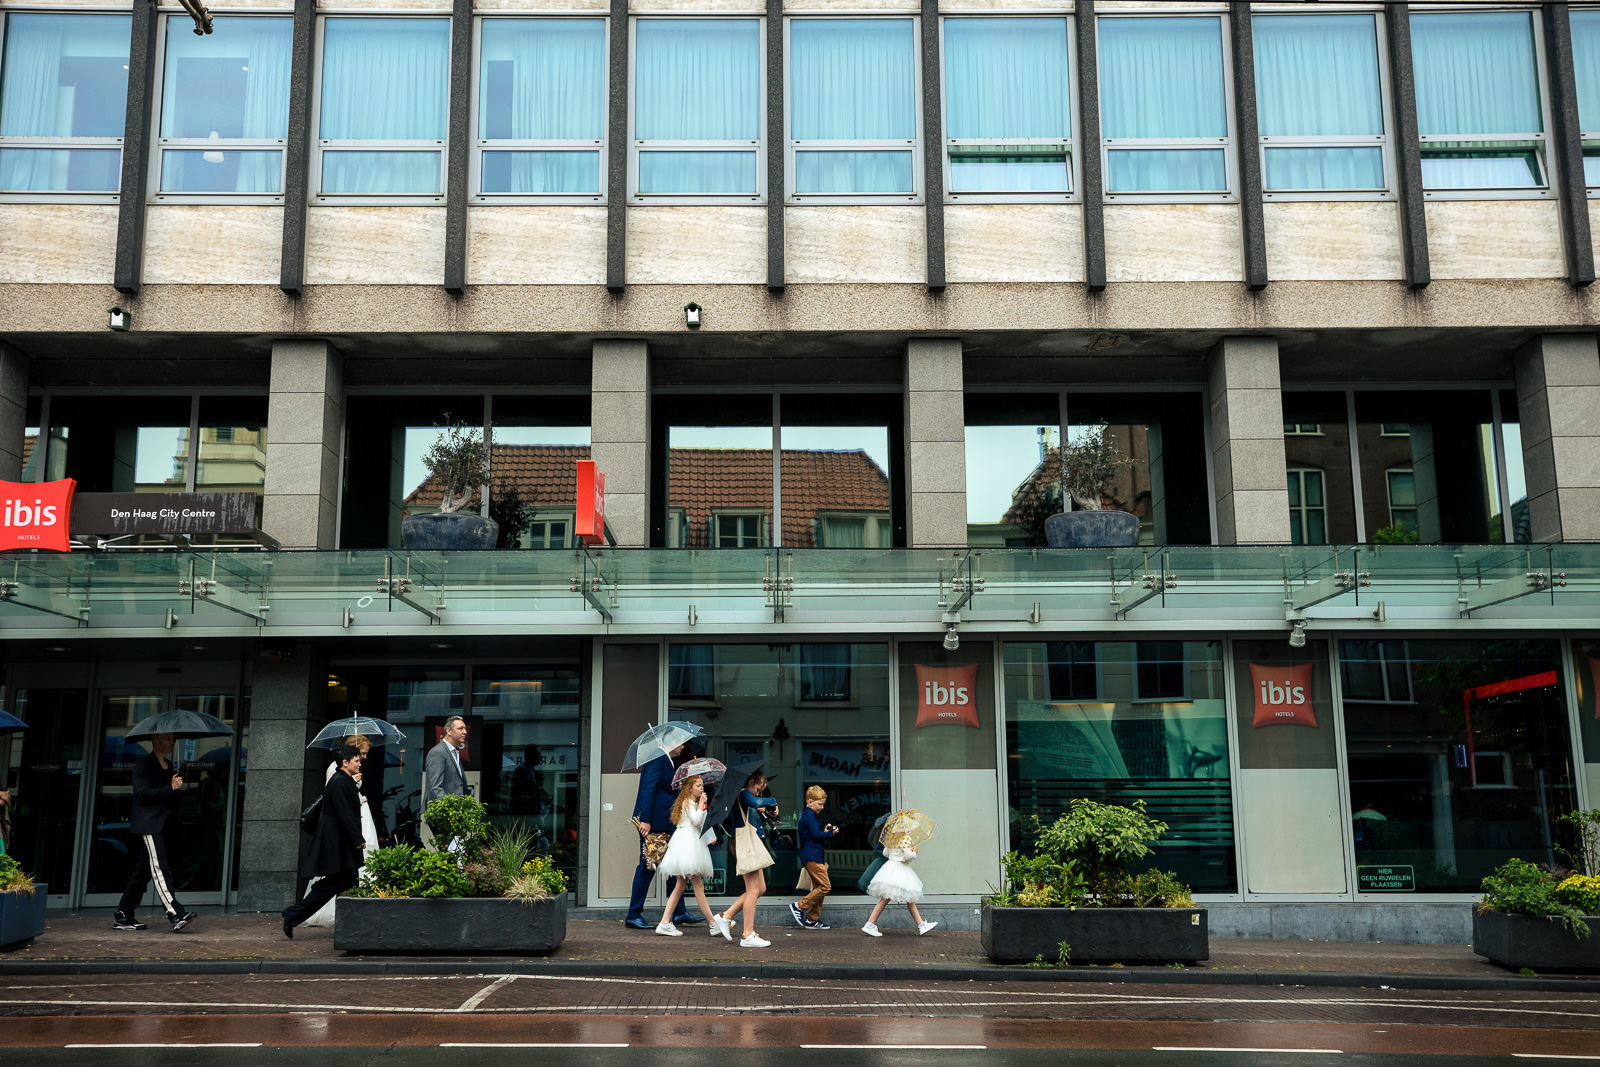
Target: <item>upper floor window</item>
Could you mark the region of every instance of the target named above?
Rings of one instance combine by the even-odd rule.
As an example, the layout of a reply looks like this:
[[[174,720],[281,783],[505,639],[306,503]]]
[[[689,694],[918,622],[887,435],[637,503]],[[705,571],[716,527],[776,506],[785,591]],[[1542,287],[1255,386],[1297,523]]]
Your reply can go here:
[[[1417,13],[1411,20],[1413,58],[1423,183],[1428,196],[1446,193],[1504,196],[1519,190],[1537,195],[1548,192],[1544,129],[1533,18],[1528,11]]]
[[[1287,472],[1291,543],[1295,545],[1328,544],[1326,509],[1323,472],[1315,469],[1290,467]]]
[[[447,18],[337,17],[323,19],[320,80],[318,150],[319,199],[349,196],[425,196],[442,201],[448,105],[450,25]]]
[[[789,194],[794,202],[890,198],[912,202],[920,195],[917,107],[919,87],[915,22],[908,18],[796,18],[788,21]]]
[[[474,147],[475,185],[482,198],[561,198],[587,202],[601,202],[604,193],[607,75],[605,22],[601,19],[486,18],[479,21],[479,61],[477,95],[477,139]]]
[[[1147,199],[1216,201],[1230,198],[1231,150],[1229,96],[1220,17],[1103,17],[1098,19],[1101,111],[1106,198],[1116,200],[1136,196]]]
[[[1585,182],[1592,194],[1600,185],[1600,10],[1573,10],[1569,16],[1573,50],[1580,125],[1582,132]]]
[[[1387,191],[1385,114],[1375,16],[1368,14],[1260,15],[1253,17],[1255,75],[1265,195],[1269,200],[1291,194],[1371,195]]]
[[[1041,199],[1065,199],[1073,190],[1071,89],[1073,69],[1066,18],[964,17],[943,20],[946,187],[952,200],[969,200],[989,195],[1048,194]]]
[[[764,168],[761,150],[764,92],[761,23],[755,19],[644,18],[634,22],[633,145],[631,188],[639,199],[708,197],[760,201],[764,187]]]
[[[187,17],[167,19],[160,110],[160,133],[155,164],[157,200],[183,199],[183,194],[248,194],[281,202],[291,69],[292,19],[281,17],[221,17],[214,19],[214,34],[197,38]]]
[[[113,200],[120,187],[120,167],[126,108],[131,16],[106,14],[26,13],[3,15],[4,50],[0,55],[0,193],[45,193],[99,194]]]

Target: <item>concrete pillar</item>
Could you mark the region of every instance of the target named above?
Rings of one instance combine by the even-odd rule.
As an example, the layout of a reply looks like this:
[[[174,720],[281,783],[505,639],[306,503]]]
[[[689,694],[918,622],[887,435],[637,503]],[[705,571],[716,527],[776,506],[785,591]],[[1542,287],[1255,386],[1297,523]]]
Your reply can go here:
[[[1281,388],[1276,338],[1269,337],[1225,337],[1209,353],[1210,410],[1212,441],[1212,458],[1219,544],[1287,544],[1290,536]]]
[[[16,481],[20,478],[23,462],[23,454],[27,425],[27,396],[29,377],[29,358],[13,347],[0,342],[0,480]]]
[[[964,383],[961,342],[957,339],[912,339],[907,343],[905,384],[906,494],[908,517],[908,548],[966,547],[967,542],[966,519],[964,424]]]
[[[594,342],[592,355],[591,422],[591,457],[606,478],[606,511],[608,524],[621,547],[646,547],[649,543],[650,422],[650,374],[648,348],[644,341],[603,339]]]
[[[310,643],[285,644],[278,646],[265,645],[253,673],[247,743],[248,765],[244,778],[244,808],[242,816],[238,907],[241,911],[281,909],[296,898],[302,834],[297,821],[300,811],[319,791],[327,760],[307,756],[308,721],[322,722],[325,717],[326,675]]]
[[[338,506],[342,488],[340,461],[344,414],[344,395],[341,357],[326,341],[280,341],[273,344],[268,415],[263,530],[287,548],[335,549]]]
[[[1518,404],[1532,539],[1536,542],[1600,541],[1600,358],[1594,333],[1538,336],[1520,350],[1515,359]]]

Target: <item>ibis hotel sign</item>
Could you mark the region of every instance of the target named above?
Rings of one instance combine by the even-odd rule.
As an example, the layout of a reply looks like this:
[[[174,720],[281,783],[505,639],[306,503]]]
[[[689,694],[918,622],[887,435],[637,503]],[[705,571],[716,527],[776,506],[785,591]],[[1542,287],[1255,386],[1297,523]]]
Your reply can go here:
[[[22,549],[70,551],[70,535],[109,538],[130,535],[252,535],[256,528],[257,495],[246,492],[184,493],[77,493],[73,478],[50,482],[24,483],[0,481],[0,551]]]
[[[37,483],[0,482],[0,539],[0,550],[19,549],[40,549],[69,552],[69,520],[76,484],[72,478],[58,481]]]

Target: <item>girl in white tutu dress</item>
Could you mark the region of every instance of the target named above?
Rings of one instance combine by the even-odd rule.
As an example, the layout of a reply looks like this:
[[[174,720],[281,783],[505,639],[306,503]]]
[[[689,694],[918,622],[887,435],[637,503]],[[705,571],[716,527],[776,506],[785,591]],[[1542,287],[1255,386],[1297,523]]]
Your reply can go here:
[[[673,887],[655,932],[665,936],[682,936],[681,932],[670,920],[684,891],[685,883],[691,884],[702,915],[712,915],[703,889],[703,879],[713,873],[714,868],[706,837],[716,840],[714,832],[703,831],[708,805],[702,778],[696,774],[685,779],[671,810],[671,818],[676,827],[669,841],[667,850],[659,864],[657,874],[674,879]],[[713,920],[710,931],[713,936],[720,932],[718,922]]]
[[[861,932],[874,937],[883,936],[876,924],[887,904],[894,903],[905,903],[920,935],[925,935],[939,924],[923,920],[916,905],[923,895],[923,884],[910,865],[917,855],[915,847],[902,847],[889,847],[884,850],[885,861],[868,886],[868,894],[879,899]]]

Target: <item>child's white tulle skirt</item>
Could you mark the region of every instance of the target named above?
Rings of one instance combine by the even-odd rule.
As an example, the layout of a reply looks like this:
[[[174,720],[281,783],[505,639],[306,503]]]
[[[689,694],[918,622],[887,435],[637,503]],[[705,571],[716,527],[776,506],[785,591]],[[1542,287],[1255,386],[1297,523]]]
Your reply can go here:
[[[889,860],[883,864],[869,885],[867,895],[897,904],[914,903],[921,900],[923,893],[923,883],[910,866],[900,860]]]

